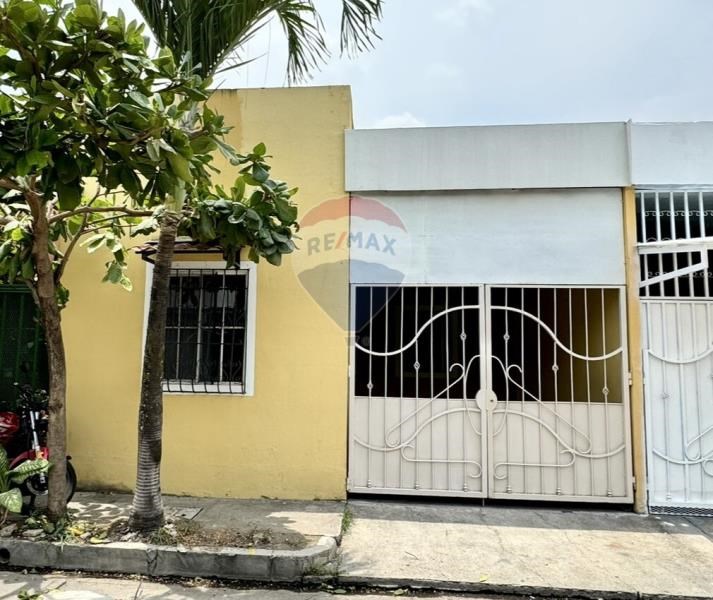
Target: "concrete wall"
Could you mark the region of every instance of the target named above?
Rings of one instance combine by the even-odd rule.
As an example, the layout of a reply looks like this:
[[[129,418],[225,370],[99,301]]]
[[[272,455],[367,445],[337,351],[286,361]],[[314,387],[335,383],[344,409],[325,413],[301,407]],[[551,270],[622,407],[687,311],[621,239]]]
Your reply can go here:
[[[626,127],[624,123],[578,124],[433,128],[349,131],[346,138],[347,160],[346,173],[347,189],[352,192],[379,191],[562,188],[593,187],[623,187],[629,182]]]
[[[713,122],[700,122],[696,123],[631,123],[630,128],[631,162],[631,177],[633,185],[640,187],[664,186],[668,187],[709,185],[713,184]]]
[[[199,395],[165,396],[165,427],[162,489],[167,493],[234,497],[341,498],[345,495],[347,420],[347,344],[345,334],[301,285],[298,276],[299,256],[288,258],[280,269],[261,262],[258,270],[255,396]],[[135,290],[130,293],[100,282],[106,257],[77,250],[66,278],[72,297],[63,319],[68,358],[69,447],[79,474],[80,486],[130,489],[135,479],[137,405],[139,397],[145,293],[145,264],[137,258],[132,259],[130,271]],[[330,87],[216,92],[210,103],[235,127],[228,140],[240,149],[249,149],[263,140],[274,157],[274,175],[300,187],[296,200],[303,215],[329,198],[344,198],[344,129],[351,127],[351,98],[347,87]],[[348,272],[346,250],[312,289],[346,318]],[[229,185],[236,173],[222,160],[219,181]]]
[[[487,284],[591,285],[623,285],[625,281],[621,191],[585,189],[581,190],[542,190],[382,193],[364,194],[369,199],[376,200],[401,218],[404,233],[377,234],[377,240],[388,237],[394,241],[389,253],[363,246],[352,248],[351,282],[356,283]],[[366,222],[354,213],[351,227],[352,237],[364,240],[374,228],[373,219]],[[351,203],[363,202],[358,198]]]

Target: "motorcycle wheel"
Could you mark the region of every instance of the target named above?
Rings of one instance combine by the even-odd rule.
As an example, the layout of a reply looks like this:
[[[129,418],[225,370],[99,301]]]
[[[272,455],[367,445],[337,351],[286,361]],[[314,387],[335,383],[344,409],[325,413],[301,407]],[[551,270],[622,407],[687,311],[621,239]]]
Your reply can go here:
[[[34,476],[27,479],[22,485],[23,496],[36,496],[34,497],[46,496],[48,492],[47,480],[43,483],[39,476]],[[66,477],[67,483],[67,502],[70,502],[76,490],[77,482],[77,477],[76,472],[71,462],[67,461]]]

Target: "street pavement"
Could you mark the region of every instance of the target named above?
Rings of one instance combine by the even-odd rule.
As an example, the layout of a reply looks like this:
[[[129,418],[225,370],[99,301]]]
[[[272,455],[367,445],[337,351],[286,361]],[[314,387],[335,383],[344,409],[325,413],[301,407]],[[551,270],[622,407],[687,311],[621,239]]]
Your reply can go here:
[[[197,584],[192,586],[158,583],[128,579],[106,578],[95,578],[66,574],[39,575],[0,571],[0,600],[16,600],[21,591],[46,593],[36,599],[49,600],[300,600],[332,600],[343,596],[341,589],[335,594],[311,590],[301,591],[293,591],[276,589],[236,589],[207,587]],[[383,600],[396,597],[407,597],[400,591],[386,595],[363,595],[359,594],[346,596],[358,600]],[[454,596],[438,595],[439,600],[456,600]],[[469,600],[485,600],[484,598],[469,596]]]

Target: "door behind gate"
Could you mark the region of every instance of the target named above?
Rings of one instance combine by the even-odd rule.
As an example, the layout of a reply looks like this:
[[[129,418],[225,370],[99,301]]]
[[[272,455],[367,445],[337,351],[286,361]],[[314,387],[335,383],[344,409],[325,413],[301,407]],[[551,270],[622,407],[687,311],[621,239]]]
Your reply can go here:
[[[577,288],[485,286],[354,286],[352,293],[353,338],[350,371],[351,400],[350,409],[349,490],[353,492],[624,502],[632,500],[627,363],[624,340],[625,324],[621,288]]]

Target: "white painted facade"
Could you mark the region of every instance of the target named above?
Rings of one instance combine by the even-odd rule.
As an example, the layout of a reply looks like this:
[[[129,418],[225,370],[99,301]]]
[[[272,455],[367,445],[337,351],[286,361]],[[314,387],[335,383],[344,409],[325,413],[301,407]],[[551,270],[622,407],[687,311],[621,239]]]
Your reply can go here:
[[[692,187],[713,185],[713,122],[701,122],[697,123],[630,123],[631,184],[639,188],[671,187]]]
[[[376,130],[351,130],[346,132],[346,190],[352,192],[517,189],[624,187],[629,181],[626,123],[595,123],[582,124],[462,127]]]
[[[655,201],[639,214],[642,224],[652,209],[662,225],[642,237],[663,242],[663,264],[692,278],[703,269],[707,278],[713,227],[708,221],[713,199],[713,123],[608,123],[347,131],[346,138],[346,188],[354,198],[366,198],[385,207],[385,221],[397,230],[392,255],[381,265],[378,254],[352,250],[351,275],[355,315],[359,320],[351,356],[370,385],[351,382],[350,490],[365,492],[620,502],[632,501],[625,314],[621,298],[614,303],[610,294],[626,289],[622,187],[655,194]],[[649,502],[652,507],[713,512],[713,399],[703,382],[710,376],[712,297],[679,298],[662,291],[659,297],[643,298]],[[369,226],[381,240],[378,210],[351,222],[367,240]],[[432,392],[404,398],[409,381],[425,379]],[[457,289],[479,288],[480,302],[459,301]],[[402,361],[397,368],[379,362],[379,345]],[[380,372],[385,379],[399,377],[402,386],[370,386]],[[413,340],[399,351],[393,318],[404,318],[399,337]],[[678,315],[681,305],[700,321],[692,330]],[[651,309],[663,305],[675,318],[652,318]],[[497,315],[520,315],[520,330],[505,322]],[[480,324],[466,328],[466,310],[479,316]],[[501,285],[512,291],[494,304],[491,294],[503,294]],[[479,347],[465,347],[474,334],[479,334]],[[418,357],[431,350],[429,367]],[[478,380],[467,387],[465,370]],[[576,309],[573,298],[583,299],[584,310]],[[374,322],[385,331],[374,339]],[[536,287],[537,301],[524,302]],[[611,349],[620,335],[619,355]],[[459,334],[464,346],[454,355]],[[570,355],[570,368],[558,354]],[[549,343],[561,348],[551,356]],[[538,333],[524,326],[536,322]],[[600,339],[591,347],[593,330]],[[600,297],[601,311],[591,306]],[[525,376],[537,371],[537,380]]]
[[[554,190],[519,190],[389,193],[374,193],[367,195],[397,213],[406,228],[407,243],[397,246],[389,270],[354,262],[351,271],[351,283],[462,284],[621,285],[625,283],[621,192],[616,189],[558,189]]]

